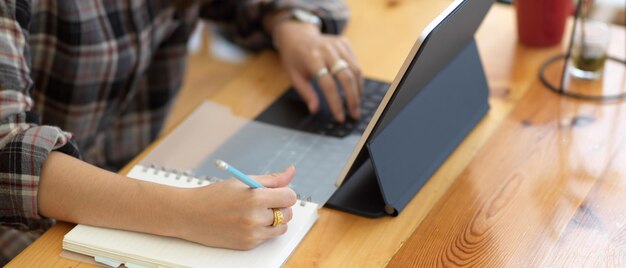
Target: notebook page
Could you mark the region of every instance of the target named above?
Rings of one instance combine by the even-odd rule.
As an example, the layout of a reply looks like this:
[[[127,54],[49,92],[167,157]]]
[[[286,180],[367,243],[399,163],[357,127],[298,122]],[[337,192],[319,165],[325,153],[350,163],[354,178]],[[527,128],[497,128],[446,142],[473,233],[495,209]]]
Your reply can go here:
[[[92,256],[99,256],[132,263],[153,266],[182,267],[278,267],[283,264],[313,225],[317,219],[318,205],[310,202],[300,201],[292,207],[293,217],[289,224],[288,230],[284,235],[268,240],[253,250],[243,251],[208,247],[180,239],[127,231],[82,225],[78,225],[65,236],[63,245],[64,249]],[[179,182],[172,182],[172,176],[164,177],[165,173],[155,172],[155,169],[136,166],[129,172],[128,176],[159,183],[181,187],[195,187],[199,185],[197,181],[177,180]]]
[[[287,233],[282,236],[268,240],[256,248],[248,251],[233,250],[207,247],[180,239],[112,229],[82,225],[78,225],[64,237],[64,248],[73,251],[71,247],[67,248],[65,244],[81,245],[92,249],[96,252],[108,252],[101,255],[121,261],[129,261],[135,263],[149,263],[157,266],[178,267],[278,267],[283,264],[317,219],[317,205],[309,203],[302,207],[298,204],[293,207],[294,217],[290,222]]]

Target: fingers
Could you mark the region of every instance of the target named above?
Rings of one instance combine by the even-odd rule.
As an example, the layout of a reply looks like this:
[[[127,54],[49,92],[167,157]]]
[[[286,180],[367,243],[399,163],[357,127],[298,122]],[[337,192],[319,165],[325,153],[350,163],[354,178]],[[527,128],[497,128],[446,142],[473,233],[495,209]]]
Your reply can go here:
[[[342,100],[339,93],[334,80],[332,76],[328,74],[322,76],[317,78],[318,83],[327,102],[333,116],[338,122],[345,122],[345,114],[343,108]],[[317,71],[323,68],[328,68],[330,60],[326,60],[330,57],[328,49],[324,49],[323,53],[315,53],[312,59],[312,63],[310,66],[314,67],[309,71],[313,74],[317,73]]]
[[[241,249],[252,249],[267,239],[284,234],[287,230],[287,225],[293,218],[292,207],[296,204],[297,200],[295,192],[287,187],[295,173],[295,168],[291,166],[280,172],[273,174],[254,176],[256,180],[268,187],[253,189],[235,179],[229,179],[195,189],[199,194],[190,194],[190,196],[205,196],[199,199],[191,199],[191,204],[204,203],[216,204],[208,208],[204,206],[187,206],[194,208],[187,213],[183,213],[184,218],[188,218],[185,223],[194,231],[178,235],[182,238],[202,243],[207,245]],[[273,208],[277,208],[282,213],[282,224],[271,226],[274,222]],[[204,228],[205,224],[210,222],[211,228]]]
[[[212,184],[213,187],[218,187],[217,192],[213,192],[213,196],[217,193],[221,193],[222,199],[226,199],[223,206],[216,206],[222,208],[216,213],[208,213],[213,216],[217,215],[217,219],[213,219],[217,226],[223,225],[224,232],[218,232],[217,235],[226,237],[224,241],[228,247],[240,249],[249,249],[254,248],[268,239],[284,234],[287,230],[287,225],[293,218],[292,206],[296,205],[297,199],[295,192],[287,186],[295,174],[295,169],[292,165],[281,172],[265,175],[252,176],[268,188],[262,188],[252,189],[234,179]],[[282,215],[282,223],[274,227],[274,208],[278,209]]]
[[[336,87],[333,77],[334,76],[342,87],[346,101],[349,115],[356,120],[360,117],[361,76],[360,70],[352,53],[349,47],[346,46],[340,38],[329,38],[326,44],[322,48],[323,59],[325,63],[331,70],[332,76],[325,76],[318,80],[335,118],[338,122],[345,122],[345,117],[343,109],[342,101]],[[341,66],[341,61],[348,64],[347,68]],[[358,76],[354,73],[358,71]]]
[[[285,234],[288,228],[288,223],[293,219],[293,213],[291,208],[281,208],[280,211],[283,215],[283,219],[281,224],[276,226],[271,226],[274,222],[274,214],[272,209],[265,209],[263,214],[258,218],[252,218],[242,221],[249,226],[243,229],[247,230],[240,236],[243,238],[241,245],[236,246],[236,248],[245,249],[250,249],[257,246],[266,240],[275,237]]]
[[[325,58],[327,63],[334,75],[342,86],[348,107],[348,111],[351,117],[357,119],[360,115],[360,99],[356,81],[351,71],[348,67],[342,67],[339,65],[342,60],[344,64],[348,63],[340,56],[338,40],[337,41],[324,47],[326,55]]]
[[[293,217],[293,212],[291,207],[287,207],[289,208],[281,208],[279,209],[280,211],[283,215],[283,219],[282,224],[285,224],[289,222]],[[265,226],[273,227],[271,226],[273,224],[274,220],[274,214],[272,209],[267,209],[267,218]],[[274,227],[276,227],[276,226],[272,226]]]
[[[263,234],[261,235],[265,236],[265,240],[268,239],[282,235],[286,233],[288,229],[288,225],[287,224],[283,224],[281,225],[273,227],[271,226],[264,227]]]
[[[344,59],[349,63],[349,67],[353,74],[356,80],[358,87],[359,96],[363,96],[364,85],[364,81],[362,71],[351,46],[347,39],[344,37],[340,37],[339,40],[340,44],[338,47],[340,52],[340,56]]]
[[[355,77],[350,69],[345,69],[335,73],[335,76],[342,86],[345,95],[349,113],[352,118],[357,119],[360,117],[360,93],[358,88],[358,84]]]
[[[293,217],[293,211],[291,207],[286,207],[288,208],[279,208],[279,210],[282,214],[283,215],[283,219],[280,225],[274,226],[272,226],[274,222],[274,214],[273,209],[269,208],[270,209],[264,209],[263,214],[257,219],[250,221],[254,223],[251,225],[266,227],[276,227],[281,225],[290,222]]]
[[[320,87],[323,97],[326,101],[334,119],[339,122],[345,122],[346,116],[344,109],[344,103],[337,85],[341,85],[347,106],[347,112],[351,118],[358,119],[360,116],[360,105],[363,88],[363,81],[360,67],[346,38],[320,34],[312,36],[308,36],[305,41],[294,43],[287,42],[279,51],[284,66],[297,92],[305,102],[310,112],[314,113],[318,111],[320,104],[319,97],[310,83],[311,79],[316,80]]]
[[[273,226],[275,219],[274,210],[270,204],[270,208],[265,208],[260,216],[262,217],[261,221],[258,221],[259,225],[255,226],[256,237],[261,241],[284,234],[287,230],[288,223],[292,220],[293,216],[293,212],[291,206],[295,204],[295,194],[292,195],[285,199],[293,199],[294,202],[288,202],[286,207],[276,207],[282,214],[282,220],[279,225]],[[284,199],[281,195],[276,193],[272,193],[272,199],[277,200]],[[281,189],[261,189],[264,190],[283,190]]]
[[[308,109],[310,113],[316,113],[319,109],[319,99],[309,80],[304,77],[301,73],[294,70],[289,70],[288,74],[295,87],[296,91],[306,104]]]
[[[297,196],[293,190],[289,188],[283,187],[285,188],[271,188],[257,189],[260,195],[259,200],[264,208],[277,208],[290,207],[294,205],[297,201]]]
[[[282,235],[287,231],[288,222],[289,223],[293,217],[293,212],[291,208],[281,208],[280,210],[283,215],[283,223],[279,225],[275,226],[271,226],[274,221],[274,215],[273,210],[269,209],[267,211],[268,216],[267,217],[267,223],[263,229],[261,235],[266,239]]]
[[[280,172],[264,175],[254,175],[250,176],[258,182],[266,187],[271,188],[278,188],[287,186],[292,180],[295,173],[295,167],[292,165]]]
[[[281,172],[265,175],[260,175],[250,176],[268,188],[254,189],[257,191],[260,204],[265,208],[284,208],[293,206],[297,200],[297,196],[293,190],[287,187],[293,178],[295,171],[295,167],[291,165]]]

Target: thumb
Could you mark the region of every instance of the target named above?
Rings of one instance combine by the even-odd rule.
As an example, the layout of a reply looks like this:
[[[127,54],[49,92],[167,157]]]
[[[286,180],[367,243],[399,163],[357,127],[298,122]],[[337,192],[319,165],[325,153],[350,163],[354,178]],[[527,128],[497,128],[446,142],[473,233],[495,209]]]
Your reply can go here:
[[[305,102],[310,113],[316,113],[319,109],[319,99],[316,92],[312,86],[310,81],[304,78],[304,76],[297,71],[295,70],[289,72],[289,75],[295,88],[295,90],[302,99]]]
[[[295,166],[291,165],[281,172],[263,175],[255,175],[250,177],[254,178],[258,182],[266,187],[271,188],[275,188],[284,187],[288,185],[292,180],[295,173]]]

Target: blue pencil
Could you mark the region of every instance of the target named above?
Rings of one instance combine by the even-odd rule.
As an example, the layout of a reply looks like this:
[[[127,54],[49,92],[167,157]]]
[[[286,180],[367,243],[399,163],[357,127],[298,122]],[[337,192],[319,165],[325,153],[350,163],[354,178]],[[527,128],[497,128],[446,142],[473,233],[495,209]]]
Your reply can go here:
[[[247,185],[254,189],[259,188],[264,188],[264,186],[255,181],[251,178],[225,162],[221,160],[216,160],[215,163],[218,168],[222,170],[226,171],[230,173],[236,178]]]

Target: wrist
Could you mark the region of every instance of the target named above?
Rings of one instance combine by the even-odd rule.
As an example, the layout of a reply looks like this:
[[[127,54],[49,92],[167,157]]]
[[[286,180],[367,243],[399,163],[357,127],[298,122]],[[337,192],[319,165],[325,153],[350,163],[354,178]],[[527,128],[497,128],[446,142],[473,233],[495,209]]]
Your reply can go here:
[[[147,229],[141,231],[165,236],[182,238],[184,235],[184,214],[189,204],[188,200],[190,193],[193,189],[181,188],[133,180],[137,185],[137,196],[143,196],[141,200],[148,201],[140,206],[147,210],[142,213],[142,217],[148,220],[145,224]]]
[[[216,237],[199,237],[199,233],[208,233],[198,227],[204,226],[210,228],[208,224],[213,224],[220,220],[220,218],[215,218],[219,213],[215,213],[215,208],[221,208],[219,201],[225,198],[223,193],[216,189],[215,185],[209,185],[197,188],[174,188],[174,190],[168,198],[169,202],[163,206],[166,218],[168,216],[168,236],[175,237],[191,241],[212,241]]]
[[[264,30],[268,35],[272,36],[275,28],[284,21],[291,16],[289,10],[280,10],[273,12],[269,13],[264,17],[262,22]]]
[[[168,236],[186,239],[189,240],[188,226],[190,226],[189,220],[191,215],[194,201],[192,199],[194,195],[198,194],[196,188],[185,188],[169,187],[166,194],[161,197],[161,208],[160,213],[162,213],[160,219],[163,219],[166,235]]]
[[[310,31],[314,31],[317,33],[321,33],[322,25],[321,19],[313,13],[300,9],[294,9],[290,10],[280,10],[266,15],[263,21],[263,26],[265,31],[272,39],[275,45],[281,33],[288,32],[290,31],[285,29],[292,29]]]
[[[303,40],[299,37],[306,36],[316,36],[321,34],[319,30],[315,26],[308,24],[295,21],[291,21],[282,23],[275,28],[272,36],[272,40],[273,44],[277,49],[283,47],[286,42],[297,40]]]

